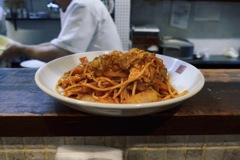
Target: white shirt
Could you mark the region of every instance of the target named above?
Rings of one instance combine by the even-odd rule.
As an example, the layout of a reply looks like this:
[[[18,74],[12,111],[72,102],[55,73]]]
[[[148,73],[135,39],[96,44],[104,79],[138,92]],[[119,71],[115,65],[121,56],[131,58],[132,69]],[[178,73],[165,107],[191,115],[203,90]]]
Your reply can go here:
[[[3,11],[2,7],[0,7],[0,35],[6,35],[6,27],[5,16],[4,9]]]
[[[122,50],[122,44],[116,27],[105,5],[99,0],[72,0],[65,13],[61,12],[61,26],[62,28],[58,37],[58,38],[52,40],[51,43],[61,48],[65,49],[74,53],[89,51],[112,50]]]

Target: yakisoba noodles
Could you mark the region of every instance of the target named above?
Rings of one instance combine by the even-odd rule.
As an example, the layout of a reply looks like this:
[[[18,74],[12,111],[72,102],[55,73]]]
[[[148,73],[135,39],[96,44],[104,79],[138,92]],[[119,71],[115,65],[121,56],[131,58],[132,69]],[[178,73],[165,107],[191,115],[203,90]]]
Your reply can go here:
[[[179,94],[170,83],[166,67],[164,66],[163,61],[155,56],[155,54],[134,48],[125,53],[116,50],[108,54],[101,55],[89,63],[85,56],[80,58],[81,63],[73,69],[66,72],[64,74],[58,81],[56,87],[56,91],[64,96],[86,101],[106,103],[116,103],[120,104],[139,103],[143,103],[161,101],[181,96],[187,93],[187,90]]]

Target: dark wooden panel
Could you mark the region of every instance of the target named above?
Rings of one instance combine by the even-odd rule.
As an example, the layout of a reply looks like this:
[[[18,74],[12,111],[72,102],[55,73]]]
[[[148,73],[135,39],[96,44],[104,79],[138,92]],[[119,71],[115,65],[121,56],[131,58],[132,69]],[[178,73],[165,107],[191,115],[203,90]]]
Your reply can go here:
[[[206,79],[206,83],[203,89],[196,95],[175,108],[163,112],[137,117],[108,117],[89,114],[73,110],[65,106],[43,92],[37,87],[34,81],[34,75],[37,70],[29,69],[0,69],[0,132],[0,136],[92,136],[135,135],[181,135],[218,134],[240,134],[240,70],[202,70]]]

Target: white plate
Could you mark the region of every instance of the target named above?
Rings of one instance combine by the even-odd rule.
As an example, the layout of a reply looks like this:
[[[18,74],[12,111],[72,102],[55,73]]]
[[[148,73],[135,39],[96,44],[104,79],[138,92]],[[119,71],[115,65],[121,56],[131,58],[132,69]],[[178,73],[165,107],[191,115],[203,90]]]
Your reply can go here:
[[[79,64],[79,58],[85,56],[87,57],[89,61],[102,54],[110,53],[107,51],[99,51],[97,52],[89,52],[76,54],[63,57],[52,61],[48,63],[37,71],[35,75],[35,81],[38,87],[46,93],[60,101],[67,106],[73,109],[85,112],[90,113],[108,116],[136,116],[148,114],[165,110],[172,108],[178,105],[185,100],[190,98],[199,92],[203,87],[205,82],[204,77],[200,71],[196,68],[190,64],[180,60],[166,56],[162,55],[157,55],[157,57],[161,58],[168,70],[171,77],[171,84],[180,92],[188,89],[189,93],[183,96],[176,98],[164,101],[147,103],[139,104],[108,104],[92,102],[83,101],[65,97],[59,94],[55,91],[55,87],[59,78],[67,71]]]
[[[39,68],[46,64],[47,63],[38,60],[32,59],[31,60],[27,60],[20,63],[20,66],[26,68]]]

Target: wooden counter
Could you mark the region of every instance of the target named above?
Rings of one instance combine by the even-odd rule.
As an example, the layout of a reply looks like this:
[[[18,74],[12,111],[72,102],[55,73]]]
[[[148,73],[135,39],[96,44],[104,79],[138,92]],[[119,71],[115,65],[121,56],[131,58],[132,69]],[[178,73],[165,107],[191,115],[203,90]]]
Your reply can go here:
[[[225,70],[211,69],[201,70],[206,79],[205,87],[196,95],[175,108],[159,113],[137,117],[108,117],[89,114],[73,110],[65,106],[46,94],[37,87],[34,81],[34,75],[37,69],[0,69],[0,136],[90,136],[112,136],[121,135],[125,136],[136,135],[191,135],[214,134],[240,134],[240,69],[233,69]]]

